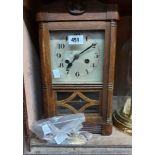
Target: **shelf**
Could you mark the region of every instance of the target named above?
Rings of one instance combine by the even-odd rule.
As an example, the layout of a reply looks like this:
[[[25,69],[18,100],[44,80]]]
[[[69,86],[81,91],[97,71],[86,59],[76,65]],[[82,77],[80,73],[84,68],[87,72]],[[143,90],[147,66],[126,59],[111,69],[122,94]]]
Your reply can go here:
[[[27,152],[26,154],[28,155],[34,154],[32,155],[38,154],[36,155],[43,154],[60,154],[64,155],[64,154],[68,155],[73,154],[97,154],[103,155],[108,154],[131,155],[132,149],[132,137],[128,135],[121,132],[114,127],[113,126],[113,131],[112,135],[108,136],[102,136],[98,134],[93,134],[93,136],[87,144],[81,145],[52,145],[40,140],[35,137],[33,137],[32,136],[30,145],[31,147],[31,152]]]

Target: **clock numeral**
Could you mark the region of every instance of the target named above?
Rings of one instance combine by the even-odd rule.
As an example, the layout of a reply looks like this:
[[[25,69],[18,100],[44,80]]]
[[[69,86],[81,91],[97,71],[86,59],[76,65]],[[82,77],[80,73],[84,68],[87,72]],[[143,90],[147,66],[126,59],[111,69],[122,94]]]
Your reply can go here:
[[[96,46],[95,42],[92,46],[92,48],[95,48]]]
[[[59,53],[56,54],[57,58],[61,58],[61,54]]]
[[[59,65],[60,68],[63,68],[64,66],[63,62],[62,64],[61,62]]]
[[[95,63],[93,63],[92,67],[94,67],[92,68],[96,67]]]
[[[67,42],[68,40],[68,36],[67,35],[65,39],[66,39]]]
[[[96,54],[95,57],[95,58],[99,58],[99,54],[98,53],[94,53]]]
[[[88,74],[89,73],[88,69],[85,69],[86,73]]]
[[[88,36],[86,36],[86,41],[88,41]]]
[[[78,73],[77,71],[75,74],[76,77],[79,77],[80,75],[79,71]]]
[[[58,44],[58,48],[61,49],[65,48],[65,44]]]

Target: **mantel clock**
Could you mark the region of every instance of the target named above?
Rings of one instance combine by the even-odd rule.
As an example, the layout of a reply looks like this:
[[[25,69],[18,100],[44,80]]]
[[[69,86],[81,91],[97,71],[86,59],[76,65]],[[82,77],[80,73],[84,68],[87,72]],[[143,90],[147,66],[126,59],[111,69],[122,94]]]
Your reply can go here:
[[[66,11],[64,6],[60,6],[53,2],[52,5],[40,10],[37,14],[37,21],[39,24],[40,57],[41,62],[43,97],[45,117],[49,117],[58,115],[62,115],[74,113],[85,113],[86,121],[84,124],[84,129],[94,133],[100,133],[104,135],[110,135],[112,131],[112,96],[114,81],[114,65],[115,59],[116,37],[116,23],[119,18],[116,5],[95,4],[94,8],[88,6],[86,11],[82,14],[77,16],[70,14]]]

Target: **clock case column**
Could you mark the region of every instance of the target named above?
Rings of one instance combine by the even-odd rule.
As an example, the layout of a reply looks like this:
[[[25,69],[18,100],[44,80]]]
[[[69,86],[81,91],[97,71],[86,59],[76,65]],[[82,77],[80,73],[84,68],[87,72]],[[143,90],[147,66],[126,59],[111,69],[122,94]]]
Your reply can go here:
[[[108,103],[104,106],[108,107],[106,109],[106,112],[105,110],[103,116],[105,119],[103,124],[103,128],[102,133],[104,135],[110,135],[112,132],[112,102],[113,96],[114,80],[115,64],[116,47],[117,27],[117,22],[112,20],[111,19],[110,26],[110,39],[109,56],[109,62],[108,62],[106,67],[108,68],[108,72],[107,77],[104,78],[108,79],[108,80],[105,86],[106,88],[103,89],[103,95],[106,99],[106,102],[104,103]],[[107,91],[104,91],[105,90]]]
[[[52,21],[52,16],[51,18],[50,16],[51,20],[47,19],[46,20],[47,16],[45,16],[45,20],[41,19],[40,20],[36,19],[40,22],[39,25],[39,32],[40,54],[41,65],[42,79],[42,91],[43,97],[44,111],[45,117],[51,117],[56,115],[56,103],[55,92],[52,85],[51,66],[52,61],[50,58],[50,30],[70,30],[72,26],[72,30],[78,30],[80,27],[84,30],[101,30],[103,29],[106,30],[105,43],[105,56],[104,69],[103,67],[104,72],[102,90],[103,94],[102,98],[101,111],[102,122],[98,122],[93,119],[93,122],[102,126],[100,134],[101,133],[104,135],[110,135],[112,132],[112,98],[113,94],[114,78],[114,67],[115,61],[116,39],[116,20],[118,20],[118,16],[114,18],[111,13],[107,14],[106,19],[97,21],[73,21],[68,22],[64,21],[60,21],[58,22]],[[103,25],[105,25],[105,29],[103,27]],[[89,125],[90,121],[89,123],[88,121],[88,127]],[[78,19],[81,20],[81,18]],[[73,18],[75,17],[74,15]]]

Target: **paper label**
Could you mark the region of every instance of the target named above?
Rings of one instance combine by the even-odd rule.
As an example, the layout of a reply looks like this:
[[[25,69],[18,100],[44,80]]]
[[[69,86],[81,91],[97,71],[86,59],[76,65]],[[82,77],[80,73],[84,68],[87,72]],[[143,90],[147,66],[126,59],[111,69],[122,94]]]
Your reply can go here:
[[[69,35],[68,38],[68,43],[71,44],[83,44],[84,40],[83,37],[84,39],[83,35]]]
[[[59,69],[55,69],[54,68],[53,73],[54,78],[60,78],[60,73]]]
[[[60,144],[68,137],[67,134],[63,133],[59,133],[59,134],[54,137],[56,138],[54,138],[57,144]]]
[[[42,128],[44,135],[46,135],[50,133],[51,133],[51,131],[48,125],[46,124],[42,126]]]

